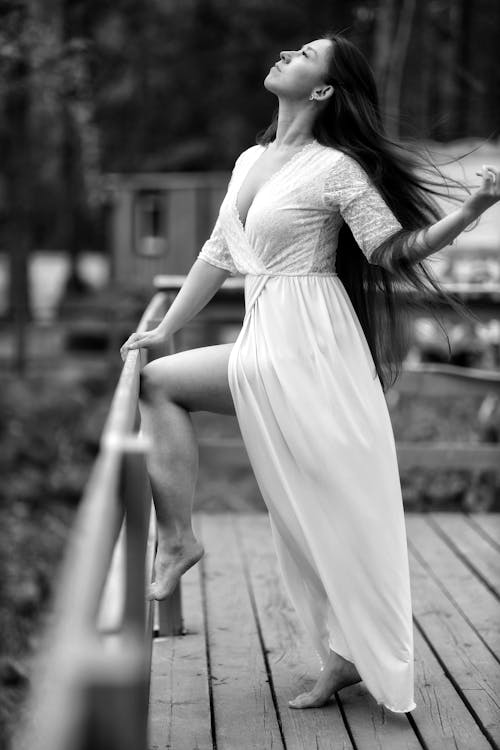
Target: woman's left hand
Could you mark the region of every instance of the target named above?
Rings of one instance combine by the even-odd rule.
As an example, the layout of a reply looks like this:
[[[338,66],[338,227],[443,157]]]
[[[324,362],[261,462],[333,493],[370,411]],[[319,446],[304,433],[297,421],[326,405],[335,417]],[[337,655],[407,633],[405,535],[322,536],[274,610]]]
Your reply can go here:
[[[482,172],[475,173],[482,178],[482,183],[479,189],[468,198],[464,203],[464,208],[470,215],[472,220],[476,219],[486,210],[500,200],[500,168],[492,165],[482,165]]]

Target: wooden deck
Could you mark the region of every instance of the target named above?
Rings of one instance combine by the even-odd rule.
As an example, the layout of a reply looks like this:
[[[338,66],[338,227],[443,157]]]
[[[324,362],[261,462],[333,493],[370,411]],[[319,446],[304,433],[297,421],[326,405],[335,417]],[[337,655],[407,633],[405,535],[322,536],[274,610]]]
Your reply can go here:
[[[272,545],[267,514],[197,514],[194,522],[207,551],[203,560],[183,577],[182,592],[186,636],[154,639],[150,706],[149,747],[176,750],[263,750],[268,748],[294,750],[391,750],[436,749],[481,750],[500,746],[500,607],[500,514],[406,513],[410,558],[415,640],[415,710],[407,714],[397,714],[379,707],[362,683],[340,691],[328,707],[299,711],[288,708],[287,700],[311,686],[317,674],[317,663],[306,637],[283,590]]]

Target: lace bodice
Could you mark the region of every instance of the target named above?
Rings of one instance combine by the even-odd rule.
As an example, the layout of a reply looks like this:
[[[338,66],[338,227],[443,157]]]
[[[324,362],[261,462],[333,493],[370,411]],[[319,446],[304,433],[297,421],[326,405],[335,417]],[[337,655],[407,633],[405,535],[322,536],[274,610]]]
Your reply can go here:
[[[264,151],[264,146],[256,145],[244,151],[236,160],[226,195],[221,205],[217,221],[210,237],[200,250],[198,258],[218,267],[226,269],[232,274],[281,274],[326,273],[335,271],[335,258],[339,231],[344,221],[348,224],[360,248],[369,261],[374,250],[387,238],[402,227],[366,174],[355,160],[341,152],[313,141],[301,149],[264,183],[257,193],[249,209],[244,228],[238,213],[236,200],[240,186],[254,163]]]

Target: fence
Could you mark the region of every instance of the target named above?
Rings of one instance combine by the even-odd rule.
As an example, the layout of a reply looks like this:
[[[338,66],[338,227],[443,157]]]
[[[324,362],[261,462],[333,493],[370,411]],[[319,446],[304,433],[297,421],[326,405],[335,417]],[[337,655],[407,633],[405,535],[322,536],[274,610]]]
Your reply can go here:
[[[52,622],[41,648],[32,690],[26,706],[26,720],[14,742],[14,747],[42,750],[101,749],[139,750],[146,747],[147,718],[153,623],[153,605],[145,600],[145,574],[151,581],[156,539],[155,522],[145,464],[146,441],[138,431],[137,407],[140,369],[144,362],[144,352],[130,352],[117,385],[100,443],[100,450],[88,481],[68,544],[54,600]],[[178,589],[169,602],[159,608],[159,628],[163,634],[180,632],[180,593]],[[159,294],[154,298],[142,317],[138,330],[145,330],[165,306],[165,294]]]

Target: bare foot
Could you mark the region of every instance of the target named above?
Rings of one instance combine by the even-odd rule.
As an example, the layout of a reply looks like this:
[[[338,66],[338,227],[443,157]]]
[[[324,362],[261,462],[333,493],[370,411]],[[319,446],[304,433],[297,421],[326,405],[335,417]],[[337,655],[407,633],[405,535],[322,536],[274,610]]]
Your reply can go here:
[[[294,699],[287,703],[292,708],[310,708],[323,706],[328,702],[332,694],[344,687],[360,682],[362,678],[359,674],[354,664],[345,659],[331,650],[328,660],[316,683],[311,691],[300,694]]]
[[[183,541],[167,546],[160,543],[158,547],[155,564],[155,580],[150,586],[146,596],[147,600],[162,600],[173,593],[182,575],[202,558],[204,551],[203,546],[195,538],[188,541]]]

